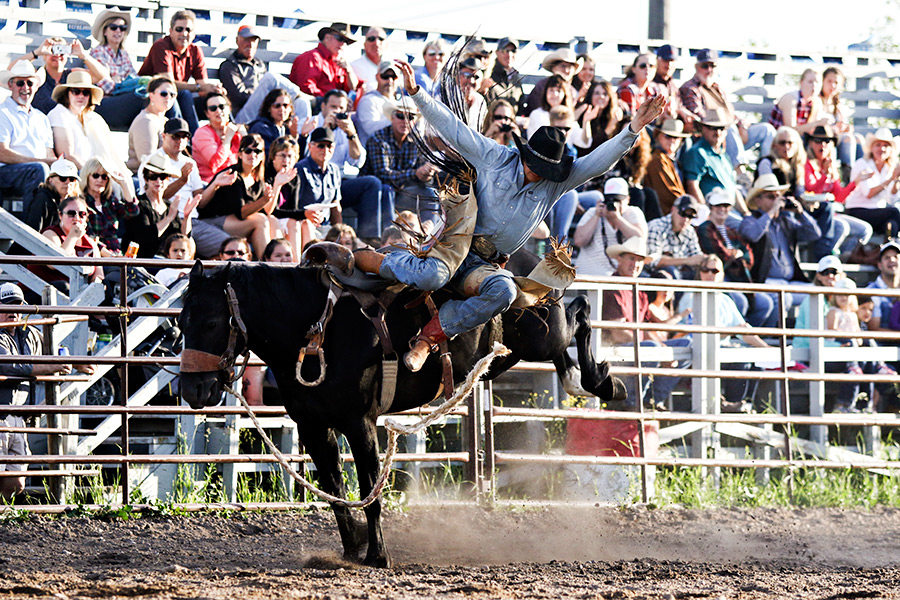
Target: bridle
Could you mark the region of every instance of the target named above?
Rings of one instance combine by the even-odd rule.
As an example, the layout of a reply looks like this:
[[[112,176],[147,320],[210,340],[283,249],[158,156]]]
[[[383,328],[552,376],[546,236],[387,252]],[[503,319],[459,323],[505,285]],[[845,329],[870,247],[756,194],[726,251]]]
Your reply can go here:
[[[241,377],[249,362],[249,350],[247,346],[248,339],[246,327],[240,315],[240,309],[237,297],[230,283],[226,283],[225,294],[230,315],[229,322],[229,339],[224,353],[219,356],[203,351],[187,348],[183,349],[181,355],[180,369],[182,373],[210,372],[220,370],[227,373],[234,368],[237,357],[235,350],[238,340],[238,336],[242,336],[245,346],[242,354],[244,358],[242,365],[230,375],[226,383],[230,384]]]

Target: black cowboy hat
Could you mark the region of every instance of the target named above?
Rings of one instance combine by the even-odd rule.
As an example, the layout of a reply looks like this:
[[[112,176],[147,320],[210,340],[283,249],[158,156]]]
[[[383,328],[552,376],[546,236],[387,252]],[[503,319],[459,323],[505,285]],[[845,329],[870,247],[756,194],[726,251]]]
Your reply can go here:
[[[548,126],[541,126],[531,137],[527,142],[518,135],[513,132],[513,138],[524,163],[536,174],[549,181],[560,182],[566,180],[570,174],[574,158],[566,153],[566,133],[563,128]]]
[[[318,40],[323,42],[325,34],[329,33],[341,38],[347,44],[353,44],[356,40],[350,37],[350,29],[349,25],[345,23],[336,22],[329,25],[331,26],[321,28],[318,33]]]
[[[836,144],[837,138],[831,126],[827,124],[823,125],[817,125],[812,131],[807,134],[808,139],[825,140],[830,140]]]

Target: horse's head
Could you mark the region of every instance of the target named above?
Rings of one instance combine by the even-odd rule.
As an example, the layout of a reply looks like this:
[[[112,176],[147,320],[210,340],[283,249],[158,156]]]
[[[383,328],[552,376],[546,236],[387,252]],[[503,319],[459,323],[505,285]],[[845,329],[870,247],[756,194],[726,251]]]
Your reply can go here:
[[[235,358],[245,349],[246,335],[240,331],[230,309],[227,289],[231,264],[205,272],[199,260],[191,270],[188,287],[180,317],[180,326],[184,336],[184,348],[181,359],[181,382],[180,386],[182,398],[194,409],[215,405],[219,402],[224,386],[231,381],[231,372]]]

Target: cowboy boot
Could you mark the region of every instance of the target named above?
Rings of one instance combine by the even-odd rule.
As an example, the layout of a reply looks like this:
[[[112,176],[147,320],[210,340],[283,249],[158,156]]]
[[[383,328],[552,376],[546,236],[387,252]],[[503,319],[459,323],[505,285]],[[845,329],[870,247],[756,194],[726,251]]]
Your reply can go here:
[[[439,320],[439,316],[435,315],[423,328],[416,338],[411,344],[411,350],[405,354],[403,358],[404,364],[411,372],[418,372],[422,367],[431,352],[437,351],[439,343],[445,341],[447,337],[442,328]]]
[[[357,270],[378,275],[380,271],[380,267],[385,255],[371,250],[357,250],[353,255],[355,267]]]

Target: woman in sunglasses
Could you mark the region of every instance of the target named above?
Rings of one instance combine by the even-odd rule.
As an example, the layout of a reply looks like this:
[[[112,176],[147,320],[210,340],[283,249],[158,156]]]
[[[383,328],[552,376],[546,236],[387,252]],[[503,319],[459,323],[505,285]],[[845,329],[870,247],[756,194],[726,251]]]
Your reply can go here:
[[[137,197],[139,209],[138,214],[125,220],[122,247],[136,242],[139,246],[137,258],[153,258],[160,249],[161,242],[174,233],[190,234],[191,222],[190,218],[180,219],[177,201],[167,202],[163,195],[170,180],[180,177],[181,173],[167,158],[154,152],[142,166],[142,175],[146,192]],[[198,200],[193,196],[185,203],[184,214],[189,215],[196,207]]]
[[[288,135],[296,139],[300,131],[299,119],[293,115],[293,107],[290,93],[283,89],[277,88],[267,94],[261,106],[258,118],[251,122],[247,129],[249,133],[258,134],[264,141],[267,155],[273,141],[281,137]]]
[[[248,261],[251,257],[251,249],[247,239],[239,236],[232,236],[222,242],[219,252],[216,258],[219,260],[231,260]]]
[[[92,84],[90,74],[84,69],[74,69],[69,74],[66,82],[58,85],[53,89],[52,98],[57,104],[48,115],[54,138],[54,150],[58,156],[65,156],[80,169],[90,157],[100,154],[110,155],[114,154],[109,128],[103,118],[94,112],[94,107],[99,104],[103,96],[102,89]]]
[[[50,173],[45,182],[39,185],[24,217],[24,221],[37,232],[41,232],[48,227],[59,223],[59,214],[61,199],[81,194],[77,167],[71,162],[61,157],[51,164]]]
[[[153,78],[147,86],[148,93],[146,106],[135,119],[128,130],[129,144],[127,166],[132,172],[136,172],[140,167],[142,157],[150,155],[157,150],[161,143],[161,138],[167,118],[166,114],[175,104],[177,92],[174,82],[168,76],[162,75]]]
[[[625,78],[620,82],[617,93],[623,109],[633,116],[644,101],[650,96],[654,95],[658,92],[653,83],[656,69],[655,58],[652,54],[646,53],[637,56],[631,66],[626,69]]]
[[[60,218],[59,223],[46,228],[42,233],[49,243],[61,249],[66,256],[91,257],[93,258],[111,256],[107,248],[88,233],[88,224],[89,208],[83,196],[75,195],[62,199],[60,206]],[[41,265],[33,265],[28,268],[44,280],[68,294],[67,277],[52,267]],[[103,269],[98,267],[88,267],[89,271],[86,275],[90,281],[98,281],[103,279]]]
[[[444,63],[448,50],[446,45],[440,37],[427,43],[423,50],[424,65],[415,69],[415,80],[427,93],[433,97],[439,97],[439,75]]]
[[[109,75],[96,84],[106,93],[103,100],[96,110],[113,129],[125,131],[142,109],[142,97],[136,94],[138,86],[138,76],[129,54],[123,46],[131,27],[131,12],[107,9],[99,13],[92,26],[91,33],[98,43],[93,46],[88,54],[108,69]]]
[[[516,115],[516,110],[510,101],[504,98],[496,98],[489,106],[482,127],[482,134],[486,137],[492,139],[500,144],[511,148],[515,146],[512,134],[522,135],[515,121]]]
[[[276,206],[278,197],[270,185],[266,184],[264,176],[264,144],[261,135],[250,133],[241,139],[238,162],[217,173],[210,184],[203,191],[199,206],[199,216],[201,220],[234,236],[248,237],[257,256],[261,257],[277,225],[277,221],[270,216]]]
[[[122,173],[110,168],[102,158],[90,158],[80,172],[81,184],[86,202],[92,209],[88,219],[91,234],[100,240],[113,254],[120,254],[122,250],[119,234],[121,222],[139,214],[140,210],[137,200],[131,191],[131,187],[125,184],[125,177]],[[112,184],[119,183],[118,187]]]
[[[217,172],[237,162],[240,140],[247,132],[243,124],[237,124],[233,121],[231,113],[231,101],[223,94],[215,92],[205,97],[206,113],[209,123],[197,129],[193,136],[192,147],[192,156],[197,164],[200,177],[204,183],[208,183]]]

